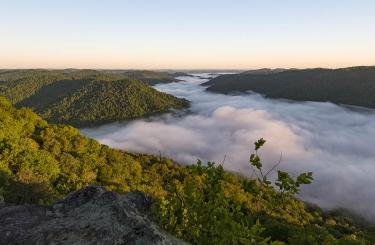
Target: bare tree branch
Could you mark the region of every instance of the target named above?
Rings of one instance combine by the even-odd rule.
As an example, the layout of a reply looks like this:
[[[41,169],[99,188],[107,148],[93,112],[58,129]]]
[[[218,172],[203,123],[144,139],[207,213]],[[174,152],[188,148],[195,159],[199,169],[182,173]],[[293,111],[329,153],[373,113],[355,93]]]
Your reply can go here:
[[[278,164],[276,164],[268,171],[267,172],[265,175],[266,178],[279,164],[280,166],[280,164],[282,160],[282,151],[280,154],[280,157],[277,163]]]

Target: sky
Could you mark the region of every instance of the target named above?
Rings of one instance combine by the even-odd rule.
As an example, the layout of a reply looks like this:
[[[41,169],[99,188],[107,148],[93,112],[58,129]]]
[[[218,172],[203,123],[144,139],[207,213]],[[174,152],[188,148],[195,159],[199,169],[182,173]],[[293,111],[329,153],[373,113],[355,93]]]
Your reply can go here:
[[[121,69],[251,69],[267,67],[271,68],[342,67],[361,65],[375,65],[375,1],[369,0],[282,0],[260,0],[256,1],[246,0],[135,0],[66,0],[62,1],[54,0],[47,1],[37,0],[0,0],[0,68],[88,68]]]

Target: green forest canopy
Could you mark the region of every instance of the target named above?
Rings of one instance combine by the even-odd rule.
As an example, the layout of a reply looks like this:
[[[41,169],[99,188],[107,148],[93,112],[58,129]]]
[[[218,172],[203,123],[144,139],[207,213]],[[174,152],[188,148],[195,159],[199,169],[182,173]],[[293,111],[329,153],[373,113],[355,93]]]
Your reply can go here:
[[[325,69],[319,68],[315,69],[267,70],[260,72],[251,71],[238,74],[224,75],[215,78],[203,84],[210,87],[206,89],[213,92],[228,93],[239,91],[245,92],[250,90],[272,98],[283,98],[300,101],[329,101],[334,103],[375,108],[375,72],[375,67],[350,67],[352,68],[332,69]]]
[[[160,83],[180,82],[178,81],[181,81],[175,78],[177,74],[170,73],[158,71],[159,72],[147,70],[131,70],[133,71],[129,71],[121,72],[122,75],[130,78],[140,80],[150,85],[154,85]],[[111,71],[106,71],[109,72]]]
[[[31,108],[37,112],[44,118],[50,122],[57,123],[65,123],[80,127],[97,125],[120,120],[127,120],[169,111],[171,109],[180,109],[188,106],[188,101],[160,92],[138,80],[119,74],[106,73],[93,70],[63,70],[59,71],[35,70],[4,70],[0,72],[0,93],[9,99],[18,107],[26,106]],[[158,74],[157,72],[153,72],[139,71],[140,74]]]
[[[49,124],[29,109],[15,109],[5,97],[0,97],[0,194],[6,202],[18,204],[27,203],[47,204],[62,198],[69,193],[80,189],[88,185],[95,184],[120,193],[135,190],[142,191],[153,198],[152,213],[155,220],[165,229],[176,236],[194,244],[280,244],[284,242],[288,244],[375,244],[375,230],[364,221],[346,211],[323,212],[320,208],[302,202],[290,195],[281,195],[273,188],[265,188],[256,181],[224,171],[222,166],[212,163],[182,166],[168,159],[157,156],[131,153],[112,149],[80,134],[78,130],[71,126]],[[255,153],[250,159],[252,166],[261,168],[261,161]],[[261,147],[258,142],[257,151]],[[304,176],[300,181],[305,182]]]

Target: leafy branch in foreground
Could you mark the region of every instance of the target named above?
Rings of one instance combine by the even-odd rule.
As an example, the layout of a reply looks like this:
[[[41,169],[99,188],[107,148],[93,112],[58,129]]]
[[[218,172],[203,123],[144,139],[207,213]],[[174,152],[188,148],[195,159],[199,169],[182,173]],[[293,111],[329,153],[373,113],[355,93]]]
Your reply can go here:
[[[274,183],[273,183],[268,179],[268,175],[281,163],[281,157],[279,162],[268,171],[264,174],[262,161],[259,156],[258,151],[263,147],[266,141],[262,138],[254,142],[254,152],[250,156],[250,161],[249,159],[250,164],[253,168],[253,173],[255,173],[258,181],[263,187],[270,188],[274,185],[279,188],[280,193],[293,195],[300,193],[300,186],[306,184],[311,184],[313,179],[313,172],[308,172],[299,174],[297,178],[293,178],[288,172],[278,170],[278,176]]]
[[[281,162],[281,156],[277,163],[264,174],[263,164],[259,155],[258,152],[263,146],[267,142],[262,138],[254,142],[254,152],[250,156],[249,162],[257,178],[257,182],[261,185],[255,196],[257,211],[260,212],[260,206],[265,204],[266,208],[261,209],[268,215],[273,216],[280,216],[281,211],[288,207],[290,198],[299,193],[301,185],[311,184],[313,179],[312,172],[300,173],[297,178],[293,178],[288,172],[277,170],[277,178],[273,183],[268,177],[272,172]],[[265,203],[261,201],[265,199],[269,200]]]
[[[277,218],[298,217],[295,222],[308,223],[309,216],[304,210],[291,196],[298,192],[300,184],[306,184],[312,180],[311,173],[303,173],[294,180],[288,173],[279,171],[279,177],[273,184],[267,177],[276,166],[265,172],[258,152],[265,143],[265,139],[259,139],[255,144],[255,153],[250,155],[250,162],[254,169],[259,185],[253,180],[234,176],[224,171],[223,166],[210,162],[205,165],[200,161],[195,165],[189,167],[189,173],[185,176],[168,183],[169,194],[160,200],[157,206],[156,218],[163,228],[181,238],[195,244],[282,244],[269,236],[265,235],[265,229],[262,223],[266,220],[264,215]],[[276,185],[281,189],[278,193],[275,189]]]

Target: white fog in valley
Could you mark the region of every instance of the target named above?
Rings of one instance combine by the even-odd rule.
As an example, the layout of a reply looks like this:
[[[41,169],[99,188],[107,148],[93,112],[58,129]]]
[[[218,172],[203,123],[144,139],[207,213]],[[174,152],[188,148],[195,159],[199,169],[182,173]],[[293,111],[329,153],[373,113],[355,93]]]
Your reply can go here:
[[[203,78],[210,74],[199,74],[199,77],[180,77],[184,82],[156,85],[157,89],[191,101],[191,106],[188,112],[181,114],[172,114],[124,123],[116,123],[89,129],[82,129],[83,133],[98,140],[102,143],[123,150],[162,155],[184,164],[195,164],[197,159],[222,163],[225,157],[224,167],[228,170],[251,176],[251,171],[248,161],[255,140],[262,137],[268,141],[260,153],[266,169],[272,167],[279,159],[282,152],[282,161],[278,168],[290,172],[295,175],[299,172],[313,171],[315,180],[311,185],[304,188],[300,196],[304,200],[317,204],[325,208],[333,208],[342,207],[354,209],[370,218],[375,218],[375,110],[350,109],[329,103],[307,102],[292,102],[268,99],[257,94],[227,95],[209,93],[199,84],[208,80]]]

